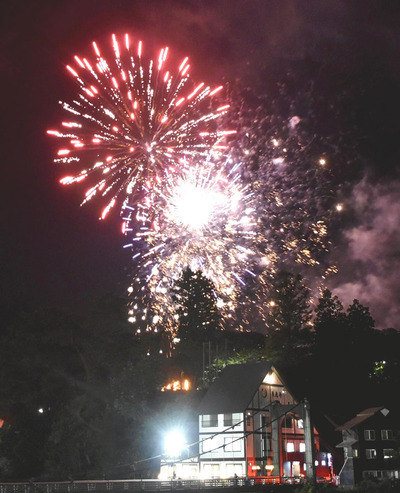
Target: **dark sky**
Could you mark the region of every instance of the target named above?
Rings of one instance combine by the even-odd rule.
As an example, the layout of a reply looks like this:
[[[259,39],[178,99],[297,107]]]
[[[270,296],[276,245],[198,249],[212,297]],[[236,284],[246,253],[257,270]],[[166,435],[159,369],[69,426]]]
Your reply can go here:
[[[111,33],[121,34],[128,32],[144,41],[149,50],[168,45],[178,57],[189,55],[192,61],[194,79],[203,78],[212,84],[237,78],[258,89],[274,83],[275,68],[293,62],[311,60],[319,70],[328,70],[333,80],[337,77],[347,80],[350,89],[354,80],[364,79],[371,88],[369,97],[359,100],[359,121],[364,141],[361,159],[366,171],[349,187],[345,202],[353,210],[352,221],[344,224],[333,253],[337,258],[340,271],[330,285],[346,304],[356,297],[369,306],[380,327],[398,326],[400,310],[400,183],[398,174],[400,153],[399,95],[400,83],[400,8],[399,2],[316,0],[307,1],[231,0],[200,1],[194,0],[79,0],[14,1],[2,3],[0,17],[2,105],[1,242],[0,248],[2,304],[4,311],[19,306],[54,304],[70,307],[82,306],[92,297],[106,292],[123,293],[127,283],[126,270],[129,254],[121,248],[125,238],[119,233],[120,221],[116,214],[106,221],[97,221],[99,205],[79,206],[82,191],[78,187],[61,187],[58,183],[61,174],[52,161],[56,144],[46,136],[46,130],[60,121],[59,100],[68,100],[75,89],[64,69],[74,55],[87,53],[93,40],[108,44]]]

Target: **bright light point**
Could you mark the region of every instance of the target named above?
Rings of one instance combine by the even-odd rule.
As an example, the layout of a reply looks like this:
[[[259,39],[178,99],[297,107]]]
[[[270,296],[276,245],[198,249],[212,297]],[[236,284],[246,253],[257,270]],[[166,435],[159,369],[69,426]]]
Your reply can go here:
[[[182,224],[190,229],[199,231],[211,220],[214,215],[218,213],[219,208],[223,205],[224,199],[223,195],[218,191],[202,186],[193,180],[186,181],[182,180],[181,182],[173,191],[171,199],[170,211],[176,222]]]
[[[61,149],[56,153],[60,156],[68,155],[70,152],[70,150],[66,149]]]
[[[130,287],[128,287],[127,291],[129,292],[127,293],[132,293],[133,292],[133,288],[131,285]]]
[[[337,204],[336,206],[336,210],[339,212],[341,212],[343,209],[343,205],[341,204]]]
[[[319,164],[323,166],[324,165],[326,164],[326,160],[323,158],[322,157],[319,161]]]
[[[167,457],[174,458],[178,458],[182,452],[185,447],[186,443],[185,439],[182,433],[178,430],[173,430],[166,435],[164,441],[164,452]]]
[[[39,408],[38,411],[41,415],[42,414],[44,413],[44,409],[43,408]]]

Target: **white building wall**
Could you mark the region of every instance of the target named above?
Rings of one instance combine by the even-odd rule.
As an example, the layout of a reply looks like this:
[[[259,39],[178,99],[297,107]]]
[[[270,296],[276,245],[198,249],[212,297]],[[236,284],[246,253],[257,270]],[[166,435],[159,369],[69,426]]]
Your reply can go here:
[[[204,423],[214,421],[210,415],[199,416],[199,429],[200,477],[205,478],[232,478],[235,474],[239,477],[246,475],[245,449],[244,429],[245,430],[244,413],[234,413],[232,416],[234,425],[228,425],[224,424],[224,414],[218,414],[213,426],[205,426]]]

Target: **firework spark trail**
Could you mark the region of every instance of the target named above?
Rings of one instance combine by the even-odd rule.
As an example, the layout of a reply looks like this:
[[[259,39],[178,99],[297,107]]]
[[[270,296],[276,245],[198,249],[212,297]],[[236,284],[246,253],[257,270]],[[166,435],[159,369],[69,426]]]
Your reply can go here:
[[[234,320],[237,297],[247,277],[256,275],[251,271],[252,265],[260,263],[260,251],[255,249],[258,223],[253,205],[254,197],[247,185],[243,185],[240,179],[240,167],[230,163],[228,158],[222,165],[210,161],[189,167],[185,175],[168,184],[158,204],[140,212],[144,226],[135,232],[132,242],[126,246],[133,249],[136,275],[129,289],[133,299],[130,309],[130,321],[136,325],[138,332],[144,328],[149,331],[166,330],[173,336],[177,328],[174,320],[175,306],[171,297],[171,288],[186,267],[194,271],[199,270],[214,283],[217,303],[226,325],[230,319]]]
[[[189,77],[190,66],[187,56],[175,72],[167,67],[169,51],[167,47],[161,50],[156,60],[145,60],[143,44],[140,40],[136,47],[127,34],[121,42],[112,34],[112,56],[108,62],[97,43],[93,42],[94,58],[74,56],[74,65],[67,65],[67,69],[79,86],[78,96],[71,103],[61,102],[62,107],[69,115],[69,119],[62,122],[61,128],[46,132],[63,140],[63,146],[58,150],[55,162],[73,169],[59,181],[66,185],[84,180],[92,183],[85,193],[83,204],[97,195],[108,196],[108,201],[101,214],[103,220],[115,204],[140,202],[145,196],[156,196],[165,179],[183,172],[188,158],[208,155],[210,151],[221,152],[226,148],[224,140],[236,131],[218,129],[216,120],[226,113],[230,106],[219,100],[222,86],[211,88],[203,82],[193,86]]]
[[[239,130],[230,151],[234,160],[242,162],[242,178],[249,186],[254,195],[255,215],[258,219],[256,251],[269,251],[267,261],[272,262],[272,266],[262,261],[252,271],[257,275],[253,281],[250,277],[236,304],[239,310],[237,314],[238,326],[243,329],[256,329],[258,316],[258,329],[263,330],[268,312],[267,300],[273,281],[275,271],[283,270],[302,273],[309,283],[312,278],[314,292],[317,297],[320,286],[324,288],[327,277],[337,272],[336,266],[331,264],[330,253],[332,242],[330,230],[338,221],[343,207],[337,203],[337,190],[333,184],[332,169],[340,154],[326,139],[309,130],[310,121],[304,121],[294,113],[292,101],[281,109],[277,103],[266,98],[262,101],[251,96],[246,102],[236,96],[231,101],[232,109],[225,124],[233,125]]]

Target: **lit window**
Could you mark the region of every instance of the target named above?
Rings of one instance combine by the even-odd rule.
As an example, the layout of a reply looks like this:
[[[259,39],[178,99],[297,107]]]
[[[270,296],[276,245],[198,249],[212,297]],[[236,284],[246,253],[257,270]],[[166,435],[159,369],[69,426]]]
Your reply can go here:
[[[353,451],[353,457],[358,457],[358,449],[355,448]]]
[[[287,442],[286,448],[286,452],[294,452],[294,443],[292,442]]]
[[[300,429],[304,429],[304,424],[303,419],[299,419],[298,421],[297,419],[297,428]]]
[[[299,445],[299,452],[305,452],[305,444],[304,442],[300,442]]]
[[[318,466],[319,464],[318,460],[315,460],[315,466]]]
[[[366,449],[366,458],[369,459],[375,459],[376,457],[376,449]]]
[[[376,440],[375,439],[375,430],[364,430],[364,439],[368,441]]]
[[[392,440],[393,438],[393,431],[391,430],[381,430],[381,436],[382,440]]]
[[[383,449],[383,455],[384,459],[390,459],[394,457],[394,450],[392,449]]]
[[[326,461],[325,460],[321,460],[321,466],[326,466]]]
[[[202,426],[205,427],[214,427],[218,426],[218,415],[216,414],[212,414],[208,415],[202,415]]]

